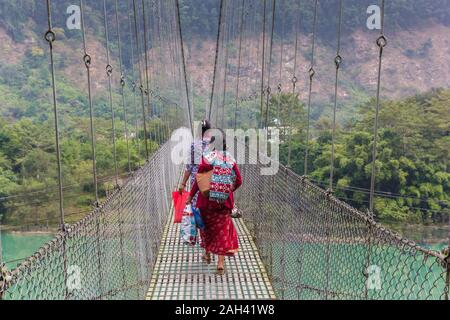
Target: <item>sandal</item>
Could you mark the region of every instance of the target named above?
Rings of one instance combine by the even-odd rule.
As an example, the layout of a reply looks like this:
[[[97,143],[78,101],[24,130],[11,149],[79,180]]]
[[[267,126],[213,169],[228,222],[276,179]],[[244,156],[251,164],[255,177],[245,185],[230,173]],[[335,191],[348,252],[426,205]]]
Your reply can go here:
[[[212,261],[211,255],[210,254],[206,254],[202,256],[202,260],[207,264],[210,265]]]
[[[242,214],[239,212],[233,212],[231,216],[233,219],[240,219],[242,218]]]
[[[226,273],[225,268],[226,267],[219,268],[218,266],[217,271],[217,275],[220,275],[221,276],[225,274]]]

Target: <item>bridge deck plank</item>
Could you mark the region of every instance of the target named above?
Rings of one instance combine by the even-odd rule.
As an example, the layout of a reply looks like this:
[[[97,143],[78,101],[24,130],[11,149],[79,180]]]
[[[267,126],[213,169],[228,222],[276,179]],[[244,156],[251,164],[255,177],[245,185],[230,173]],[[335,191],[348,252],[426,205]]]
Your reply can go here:
[[[241,299],[246,300],[275,299],[275,294],[255,245],[252,240],[248,230],[242,220],[234,220],[238,232],[240,248],[239,252],[235,257],[227,258],[225,275],[216,275],[215,261],[209,266],[201,260],[202,250],[199,245],[192,247],[181,244],[180,235],[180,224],[173,224],[173,219],[169,220],[164,233],[157,261],[146,300],[203,300],[218,299],[222,300]]]

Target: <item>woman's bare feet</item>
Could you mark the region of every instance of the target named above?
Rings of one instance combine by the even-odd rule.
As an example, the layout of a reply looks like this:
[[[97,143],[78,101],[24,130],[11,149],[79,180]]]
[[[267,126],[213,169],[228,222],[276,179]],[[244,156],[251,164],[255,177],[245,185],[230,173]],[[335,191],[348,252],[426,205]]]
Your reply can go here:
[[[211,258],[211,254],[209,253],[205,253],[202,257],[203,261],[205,261],[208,265],[211,264],[212,260]]]
[[[223,256],[219,256],[218,261],[217,269],[217,273],[220,275],[223,275],[225,273],[225,269],[224,265],[225,261],[225,257]]]

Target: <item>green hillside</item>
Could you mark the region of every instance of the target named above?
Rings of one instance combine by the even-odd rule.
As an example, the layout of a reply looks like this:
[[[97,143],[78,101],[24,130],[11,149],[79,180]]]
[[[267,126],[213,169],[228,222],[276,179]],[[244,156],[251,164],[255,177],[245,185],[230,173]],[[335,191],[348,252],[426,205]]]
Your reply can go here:
[[[4,53],[0,58],[0,211],[3,225],[29,228],[43,224],[57,225],[58,220],[55,154],[48,51],[48,46],[43,37],[47,27],[45,1],[6,0],[0,2],[0,36]],[[384,221],[431,222],[446,222],[450,216],[449,129],[450,91],[447,87],[407,98],[384,100],[382,109],[379,152],[376,215]],[[81,33],[65,27],[66,9],[72,2],[64,0],[54,2],[54,23],[57,29],[58,43],[56,53],[58,84],[58,99],[61,116],[61,140],[66,209],[69,222],[77,220],[92,204],[91,148],[89,134],[88,100],[82,61]],[[370,171],[374,100],[350,74],[343,80],[343,86],[351,92],[352,102],[340,106],[342,120],[338,133],[336,167],[337,196],[363,210],[367,208]],[[107,90],[105,85],[103,21],[101,1],[88,1],[86,23],[88,30],[89,44],[98,62],[97,69],[101,71],[94,77],[95,92],[94,96],[97,136],[98,169],[101,180],[101,196],[105,196],[113,184],[112,133]],[[387,1],[387,32],[397,32],[437,24],[449,27],[450,0],[418,1]],[[217,33],[218,0],[183,0],[182,5],[182,24],[188,47],[194,47],[196,43],[213,39]],[[318,103],[313,112],[313,141],[311,145],[310,173],[313,179],[326,188],[328,180],[330,151],[330,104]],[[124,42],[124,63],[127,73],[126,101],[130,113],[129,124],[135,135],[143,136],[142,127],[134,128],[139,115],[134,113],[134,96],[130,85],[137,75],[130,72],[133,65],[127,19],[125,13],[121,21]],[[319,43],[324,47],[333,48],[336,31],[336,1],[321,1],[319,9]],[[305,112],[303,103],[297,103],[296,134],[292,140],[292,168],[302,175],[305,144]],[[346,4],[344,30],[347,36],[351,30],[364,27],[367,15],[363,14],[372,1],[348,0]],[[127,162],[123,112],[118,108],[117,115],[118,156],[121,174],[126,172]],[[302,7],[300,18],[303,34],[310,32],[313,1],[301,1]],[[143,146],[134,139],[132,145],[132,167],[136,167],[144,160]],[[286,1],[284,24],[293,27],[296,12],[294,1]],[[154,149],[159,141],[157,135],[161,123],[153,118],[149,123],[149,138]],[[243,104],[243,117],[258,118],[258,108],[251,103]],[[279,104],[277,99],[281,99],[284,110],[294,103],[290,94],[272,99],[272,108]],[[112,59],[117,64],[117,33],[111,31]],[[411,56],[426,59],[425,47],[406,53]],[[207,96],[199,94],[194,97],[195,105],[203,107],[207,101]],[[116,85],[113,94],[114,104],[120,105],[119,89]],[[120,10],[126,13],[130,9],[129,2],[120,1]],[[282,161],[287,162],[288,147],[286,143],[282,146]],[[114,10],[112,0],[107,8],[112,20]],[[155,50],[159,44],[150,42],[150,47]],[[276,26],[276,37],[280,36],[281,28]],[[203,110],[195,109],[198,120]],[[229,113],[228,118],[230,125],[233,114]],[[286,112],[284,122],[289,120]],[[256,17],[256,24],[262,17]]]

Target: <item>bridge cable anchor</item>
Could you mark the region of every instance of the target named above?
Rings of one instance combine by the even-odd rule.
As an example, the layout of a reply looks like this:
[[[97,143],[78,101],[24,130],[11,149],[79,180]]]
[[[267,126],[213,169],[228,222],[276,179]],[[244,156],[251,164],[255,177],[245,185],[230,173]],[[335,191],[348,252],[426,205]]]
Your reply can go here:
[[[92,61],[92,60],[91,56],[87,53],[83,56],[83,60],[85,64],[86,68],[88,68],[89,69],[91,65]]]

